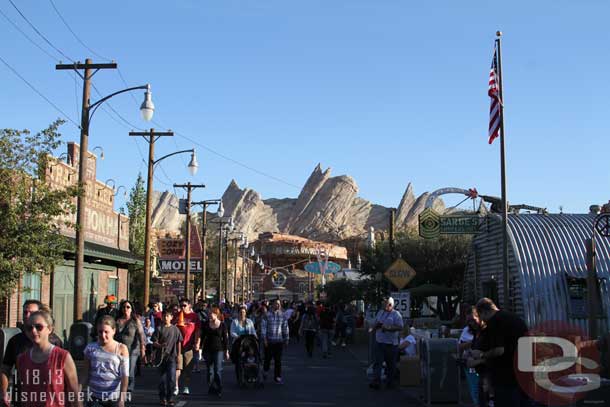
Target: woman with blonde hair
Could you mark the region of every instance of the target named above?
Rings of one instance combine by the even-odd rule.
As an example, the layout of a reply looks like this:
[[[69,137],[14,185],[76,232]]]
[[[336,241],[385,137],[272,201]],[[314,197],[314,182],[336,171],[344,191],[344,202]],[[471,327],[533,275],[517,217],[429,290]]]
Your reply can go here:
[[[105,407],[124,407],[127,396],[127,392],[129,373],[129,351],[125,345],[114,340],[116,329],[116,321],[111,315],[104,315],[99,319],[96,327],[97,333],[97,342],[89,343],[84,351],[85,361],[85,375],[83,379],[83,388],[88,385],[89,389],[89,399],[88,406],[98,405]]]
[[[24,331],[32,343],[32,347],[19,355],[16,362],[17,378],[19,385],[18,397],[20,402],[31,407],[41,407],[80,406],[78,379],[75,364],[69,352],[49,342],[49,336],[53,330],[53,319],[50,313],[43,310],[39,310],[32,313],[24,325]]]

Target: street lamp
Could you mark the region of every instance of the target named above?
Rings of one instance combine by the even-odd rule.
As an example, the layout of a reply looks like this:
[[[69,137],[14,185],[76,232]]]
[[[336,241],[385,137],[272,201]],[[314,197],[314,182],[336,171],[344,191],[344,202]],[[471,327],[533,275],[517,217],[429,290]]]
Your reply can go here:
[[[220,303],[222,290],[224,287],[225,296],[225,300],[227,300],[227,288],[226,271],[225,274],[225,283],[223,288],[222,280],[223,280],[222,266],[223,258],[222,260],[223,244],[224,231],[230,233],[233,229],[234,226],[232,217],[224,218],[223,216],[225,212],[223,204],[221,199],[217,212],[217,220],[212,222],[218,224],[218,273],[219,277],[218,288],[218,303]]]
[[[147,187],[146,212],[145,231],[144,264],[144,283],[143,304],[148,305],[150,298],[150,285],[151,271],[150,262],[151,252],[150,245],[151,237],[152,199],[153,187],[154,167],[159,163],[167,158],[180,154],[187,153],[191,153],[191,160],[188,165],[188,170],[191,175],[196,175],[198,166],[195,149],[190,149],[174,152],[163,156],[158,159],[154,160],[154,146],[157,139],[161,137],[170,137],[174,135],[172,131],[164,132],[157,132],[152,128],[147,132],[130,132],[128,136],[142,136],[149,144]],[[147,92],[147,98],[142,105],[142,115],[147,117],[155,107],[150,100],[149,92]]]
[[[202,284],[201,286],[204,300],[208,299],[206,293],[207,267],[207,206],[216,204],[220,205],[221,201],[219,198],[214,200],[206,200],[198,202],[193,202],[192,205],[202,205],[202,226],[201,230],[202,238]]]
[[[78,182],[79,192],[77,196],[76,237],[74,276],[74,288],[73,321],[82,320],[83,314],[84,272],[85,226],[85,215],[87,183],[86,174],[88,155],[88,143],[90,122],[97,109],[105,102],[114,96],[134,90],[147,89],[145,96],[151,103],[145,105],[149,109],[152,105],[150,98],[150,84],[129,88],[118,91],[100,99],[94,103],[90,103],[90,89],[92,76],[101,69],[117,69],[117,63],[110,63],[94,64],[90,59],[86,59],[85,63],[61,64],[56,65],[56,70],[74,70],[84,79],[81,120]],[[152,117],[152,110],[142,117],[150,120]],[[83,76],[79,70],[84,70]]]

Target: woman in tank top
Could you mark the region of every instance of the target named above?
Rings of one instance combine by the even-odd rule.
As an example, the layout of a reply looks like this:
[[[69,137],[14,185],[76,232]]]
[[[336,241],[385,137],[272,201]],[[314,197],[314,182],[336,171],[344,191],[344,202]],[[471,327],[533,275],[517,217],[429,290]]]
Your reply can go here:
[[[16,363],[18,388],[17,401],[21,405],[32,407],[81,406],[79,399],[79,390],[78,379],[75,364],[68,351],[49,343],[49,337],[53,328],[53,319],[50,313],[46,311],[40,310],[32,313],[24,327],[25,333],[32,342],[33,346],[18,356]]]
[[[102,317],[98,322],[96,327],[99,341],[88,344],[84,352],[86,367],[86,373],[83,382],[83,388],[88,385],[89,389],[88,398],[88,406],[96,404],[105,407],[124,407],[127,396],[127,392],[129,372],[129,352],[126,346],[114,340],[116,329],[116,323],[113,317],[108,315]]]

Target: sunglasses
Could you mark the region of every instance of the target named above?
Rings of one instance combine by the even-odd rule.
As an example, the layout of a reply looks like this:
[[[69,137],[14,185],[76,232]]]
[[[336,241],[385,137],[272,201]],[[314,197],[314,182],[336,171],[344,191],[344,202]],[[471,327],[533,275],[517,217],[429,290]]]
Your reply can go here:
[[[39,332],[40,332],[47,326],[43,324],[26,324],[25,327],[26,331],[30,331],[34,328]]]
[[[181,307],[184,308],[188,306],[188,304],[181,304]]]
[[[126,309],[131,309],[132,307],[128,305],[124,305],[123,308]]]

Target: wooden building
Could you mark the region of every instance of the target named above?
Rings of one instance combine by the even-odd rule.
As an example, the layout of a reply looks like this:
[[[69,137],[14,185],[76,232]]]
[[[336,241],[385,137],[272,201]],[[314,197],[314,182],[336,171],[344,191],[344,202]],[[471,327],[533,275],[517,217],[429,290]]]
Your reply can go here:
[[[347,267],[348,257],[346,248],[329,243],[319,242],[296,236],[268,232],[260,234],[257,241],[253,242],[256,252],[260,255],[265,267],[255,266],[252,277],[254,295],[255,299],[279,297],[288,300],[304,300],[312,297],[316,287],[321,281],[319,277],[306,272],[304,268],[305,264],[318,261],[317,256],[322,252],[327,253],[330,261],[337,263],[343,268]],[[329,275],[328,280],[333,278]]]
[[[92,321],[96,310],[102,303],[106,294],[114,294],[119,299],[138,296],[142,293],[129,293],[128,280],[128,265],[143,263],[129,252],[129,219],[124,215],[114,211],[115,186],[107,184],[96,179],[97,157],[89,151],[87,172],[85,223],[84,228],[85,238],[84,289],[86,293],[83,297],[83,320]],[[45,274],[34,270],[23,275],[15,292],[3,298],[0,303],[0,326],[15,326],[22,318],[22,304],[29,299],[36,299],[51,306],[55,320],[56,333],[64,338],[68,335],[73,319],[74,289],[74,249],[64,253],[64,261],[56,266],[51,273]],[[67,158],[65,162],[55,158],[49,160],[46,170],[46,180],[52,187],[63,188],[78,182],[79,146],[74,143],[68,143]],[[75,229],[62,225],[60,233],[75,242]],[[76,216],[75,212],[69,220],[75,224]]]

